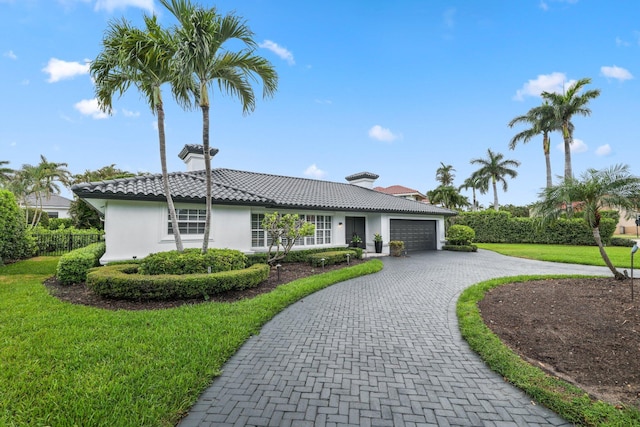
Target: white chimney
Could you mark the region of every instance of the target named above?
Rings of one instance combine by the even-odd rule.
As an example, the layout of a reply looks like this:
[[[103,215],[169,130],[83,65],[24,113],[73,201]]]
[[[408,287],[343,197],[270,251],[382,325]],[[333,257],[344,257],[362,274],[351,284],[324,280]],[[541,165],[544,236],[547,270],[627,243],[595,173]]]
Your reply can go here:
[[[346,177],[345,179],[351,184],[359,186],[365,188],[372,189],[374,181],[380,176],[374,173],[366,172],[361,172]]]
[[[202,145],[196,144],[186,144],[183,148],[179,154],[180,159],[184,161],[187,167],[188,172],[203,170],[205,169],[204,154],[204,149]],[[210,148],[210,157],[213,158],[217,154],[219,150],[215,148]]]

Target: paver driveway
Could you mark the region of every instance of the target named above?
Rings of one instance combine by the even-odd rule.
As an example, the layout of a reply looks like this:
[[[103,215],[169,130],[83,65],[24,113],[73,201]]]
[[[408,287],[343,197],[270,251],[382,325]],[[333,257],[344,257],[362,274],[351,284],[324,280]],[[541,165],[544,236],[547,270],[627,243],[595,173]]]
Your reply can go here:
[[[490,371],[460,336],[455,315],[455,304],[460,291],[475,283],[500,276],[556,273],[609,274],[605,268],[540,262],[507,257],[487,251],[468,253],[434,251],[398,258],[384,258],[384,268],[381,272],[334,285],[292,305],[263,327],[260,334],[251,338],[225,366],[223,372],[202,395],[187,417],[181,421],[181,427],[239,425],[274,426],[319,426],[330,425],[377,426],[423,425],[452,426],[515,426],[570,425],[545,408],[532,403],[531,399]]]

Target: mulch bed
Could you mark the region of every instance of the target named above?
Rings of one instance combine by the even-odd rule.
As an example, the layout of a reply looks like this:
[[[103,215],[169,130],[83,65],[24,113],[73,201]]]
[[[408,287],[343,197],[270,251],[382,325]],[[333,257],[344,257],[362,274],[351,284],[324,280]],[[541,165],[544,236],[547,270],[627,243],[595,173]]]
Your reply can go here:
[[[550,373],[577,385],[599,399],[614,404],[623,404],[640,408],[640,287],[637,279],[634,283],[636,296],[632,302],[630,280],[618,281],[611,278],[575,279],[545,280],[505,285],[492,289],[479,304],[483,319],[489,328],[500,337],[503,342],[525,359]]]
[[[187,304],[196,304],[213,301],[222,302],[232,302],[266,293],[280,285],[300,278],[347,267],[347,264],[340,264],[316,268],[312,267],[307,263],[284,263],[280,269],[279,276],[276,268],[272,268],[268,279],[255,288],[238,291],[233,291],[211,296],[207,301],[202,298],[194,299],[185,299],[165,301],[136,301],[120,300],[104,298],[93,293],[84,283],[68,286],[62,285],[53,277],[45,281],[45,285],[51,294],[61,300],[76,304],[86,305],[109,310],[151,310],[172,308]],[[350,261],[350,267],[365,261],[356,259]]]

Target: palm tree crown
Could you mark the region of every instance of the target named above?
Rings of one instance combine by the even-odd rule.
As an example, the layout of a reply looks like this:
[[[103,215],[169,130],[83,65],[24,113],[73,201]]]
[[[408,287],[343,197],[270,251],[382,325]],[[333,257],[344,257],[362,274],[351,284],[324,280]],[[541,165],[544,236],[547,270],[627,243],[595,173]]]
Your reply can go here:
[[[640,178],[631,175],[627,165],[617,165],[601,170],[589,169],[578,179],[565,179],[559,184],[546,189],[540,193],[541,200],[534,207],[534,211],[543,223],[552,221],[563,215],[572,215],[574,206],[583,213],[584,220],[591,229],[603,259],[616,278],[623,279],[624,275],[617,271],[609,259],[604,249],[599,228],[602,210],[615,208],[624,209],[630,212],[637,208],[640,191]]]
[[[600,95],[600,89],[587,90],[580,94],[583,87],[591,82],[591,78],[583,78],[570,85],[564,94],[544,92],[540,95],[549,102],[553,109],[556,121],[561,125],[564,142],[565,161],[564,178],[568,179],[572,178],[571,151],[571,145],[573,142],[573,125],[571,121],[574,115],[589,116],[592,112],[587,106],[590,100],[594,99]]]
[[[530,127],[516,134],[511,140],[509,144],[509,149],[514,150],[518,142],[527,143],[535,136],[542,134],[543,138],[543,152],[545,157],[546,169],[546,187],[552,186],[552,175],[550,159],[550,146],[551,142],[549,134],[553,131],[558,131],[562,129],[562,124],[557,120],[552,106],[545,101],[541,106],[535,107],[530,110],[524,115],[516,117],[509,122],[508,126],[513,127],[518,124],[525,124],[530,126]]]
[[[442,161],[440,167],[436,171],[436,180],[442,184],[440,185],[447,186],[452,186],[454,181],[455,176],[454,172],[455,170],[452,165],[445,165]]]
[[[506,177],[515,178],[518,172],[514,168],[520,166],[520,162],[515,160],[508,159],[504,160],[504,155],[500,153],[494,153],[490,148],[486,151],[488,155],[486,159],[480,158],[472,159],[469,163],[480,165],[480,168],[474,174],[479,178],[482,183],[488,185],[491,181],[494,195],[494,208],[497,212],[499,208],[497,192],[497,182],[502,183],[502,189],[506,192],[508,187]]]

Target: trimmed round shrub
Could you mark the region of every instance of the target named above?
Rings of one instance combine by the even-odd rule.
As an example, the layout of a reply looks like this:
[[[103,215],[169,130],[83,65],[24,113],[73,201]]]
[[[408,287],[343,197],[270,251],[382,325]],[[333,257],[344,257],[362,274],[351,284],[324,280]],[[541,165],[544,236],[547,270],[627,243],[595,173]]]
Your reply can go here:
[[[461,246],[470,245],[475,237],[475,231],[471,227],[462,225],[453,225],[449,227],[447,234],[447,240],[449,245],[454,245]]]
[[[65,285],[75,284],[85,282],[88,272],[91,268],[99,265],[99,260],[105,252],[106,247],[104,242],[98,242],[70,252],[61,256],[57,266],[56,275],[58,281]]]
[[[241,252],[237,250],[225,249],[208,249],[207,253],[202,254],[200,249],[186,249],[182,252],[175,251],[162,252],[151,254],[141,260],[139,270],[140,274],[149,275],[153,275],[170,274],[174,275],[197,274],[204,274],[243,269],[247,264],[247,257]]]

